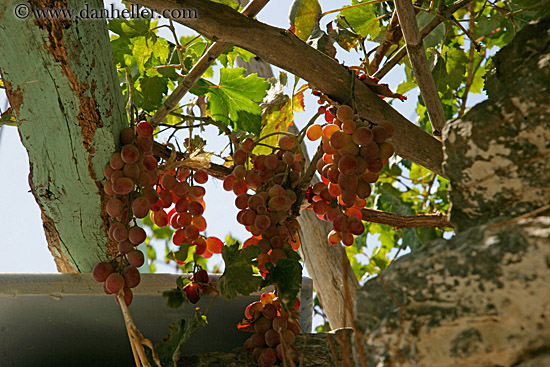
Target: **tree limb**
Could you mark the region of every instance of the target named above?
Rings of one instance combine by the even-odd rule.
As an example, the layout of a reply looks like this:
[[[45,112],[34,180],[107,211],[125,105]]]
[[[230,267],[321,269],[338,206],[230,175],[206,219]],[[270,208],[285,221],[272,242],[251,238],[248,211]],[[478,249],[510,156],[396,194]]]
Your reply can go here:
[[[447,19],[452,16],[452,14],[472,1],[473,0],[457,0],[452,4],[448,6],[443,8],[443,10],[438,10],[435,17],[420,31],[420,37],[423,39],[430,33],[440,24]],[[396,52],[373,76],[380,79],[386,75],[394,66],[398,64],[403,57],[407,54],[406,46],[404,46]]]
[[[377,48],[375,54],[369,64],[370,69],[371,73],[375,73],[378,69],[382,60],[392,46],[398,44],[403,37],[396,10],[394,11],[392,17],[388,26],[385,34],[384,39]],[[423,0],[416,0],[414,4],[416,6],[421,6]],[[416,15],[420,10],[416,9],[415,8]]]
[[[426,107],[434,136],[441,138],[441,132],[446,120],[441,101],[430,69],[427,63],[426,55],[416,19],[416,14],[411,2],[408,0],[394,0],[402,32],[406,42],[406,47],[412,67]]]
[[[247,17],[224,5],[202,0],[187,0],[184,6],[196,9],[199,15],[197,19],[173,19],[193,29],[209,38],[219,42],[228,42],[254,53],[267,62],[282,68],[306,80],[312,85],[340,103],[352,103],[350,97],[354,95],[357,108],[359,114],[373,122],[390,121],[394,124],[396,132],[392,140],[398,154],[402,157],[413,161],[443,176],[441,165],[443,157],[441,143],[401,115],[366,86],[361,83],[351,83],[355,75],[330,57],[312,48],[289,31],[267,25]],[[138,2],[142,5],[154,9],[175,8],[182,7],[177,0],[146,0]],[[134,4],[138,0],[131,0]]]
[[[362,219],[365,221],[388,225],[397,228],[428,227],[440,227],[453,228],[453,226],[448,219],[448,216],[440,213],[436,214],[422,214],[408,215],[391,213],[369,208],[361,209],[362,215]]]
[[[198,61],[184,78],[179,82],[177,87],[165,101],[164,103],[150,119],[149,121],[153,127],[157,127],[172,110],[177,106],[179,102],[184,96],[196,83],[207,70],[222,53],[228,45],[227,43],[219,42],[214,42],[203,56]],[[244,16],[255,16],[270,0],[254,0],[246,6],[242,13]]]

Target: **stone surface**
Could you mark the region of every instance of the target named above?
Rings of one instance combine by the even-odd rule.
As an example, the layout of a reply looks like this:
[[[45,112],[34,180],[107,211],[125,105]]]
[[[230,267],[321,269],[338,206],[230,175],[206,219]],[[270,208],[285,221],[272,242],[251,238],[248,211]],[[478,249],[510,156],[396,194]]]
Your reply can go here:
[[[436,366],[440,367],[479,366],[513,366],[531,353],[550,348],[550,255],[550,217],[521,220],[517,223],[496,223],[472,228],[459,234],[449,241],[442,240],[429,243],[418,251],[400,258],[377,278],[366,283],[357,296],[356,322],[362,342],[360,346],[368,358],[369,366]]]
[[[298,365],[301,367],[331,367],[350,366],[353,364],[351,351],[352,339],[353,334],[351,329],[338,329],[330,333],[306,334],[299,334],[296,340],[295,345],[299,354]],[[213,353],[189,354],[182,356],[177,366],[186,367],[206,367],[210,366],[245,367],[255,367],[258,365],[253,359],[251,353],[245,351],[244,348],[237,348],[231,353]]]
[[[450,219],[458,231],[472,226],[495,220],[514,217],[534,210],[550,202],[550,119],[550,18],[524,28],[511,44],[502,49],[494,58],[496,69],[487,82],[490,92],[490,99],[476,106],[461,119],[447,123],[443,133],[444,141],[444,170],[450,180],[450,197],[452,204]]]

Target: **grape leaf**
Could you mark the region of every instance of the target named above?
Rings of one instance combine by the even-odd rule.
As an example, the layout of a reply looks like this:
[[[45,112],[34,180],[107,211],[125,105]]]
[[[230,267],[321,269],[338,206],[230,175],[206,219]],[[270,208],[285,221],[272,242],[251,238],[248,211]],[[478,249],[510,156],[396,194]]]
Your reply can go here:
[[[143,97],[142,103],[141,107],[146,111],[152,111],[158,109],[161,105],[164,94],[166,94],[168,90],[168,79],[155,76],[151,77],[141,78],[139,84],[136,85],[136,88],[139,88]]]
[[[240,245],[237,241],[231,245],[227,245],[222,248],[222,255],[225,265],[225,269],[223,274],[218,281],[218,288],[221,294],[227,299],[234,298],[239,295],[247,296],[251,293],[258,290],[261,279],[254,276],[253,267],[257,262],[252,260],[256,258],[260,253],[260,249],[256,246],[249,246],[243,249],[239,249]]]
[[[187,322],[182,319],[168,326],[170,331],[168,336],[154,346],[160,360],[162,366],[177,366],[177,362],[180,360],[183,346],[188,342],[192,334],[201,326],[207,324],[206,316],[202,314],[196,309]],[[148,357],[152,365],[156,365],[149,354]]]
[[[212,118],[217,121],[233,127],[234,128],[257,134],[260,130],[261,114],[261,109],[257,103],[261,101],[266,95],[269,83],[255,74],[244,77],[245,72],[245,68],[234,68],[232,69],[224,68],[220,70],[220,84],[215,88],[209,88],[206,94],[208,97],[208,108],[212,114]]]
[[[165,299],[166,297],[167,305],[170,309],[171,308],[175,309],[180,307],[183,303],[188,302],[187,297],[185,297],[181,289],[177,289],[175,288],[167,291],[164,291],[162,295]]]
[[[366,5],[351,8],[345,7],[340,13],[337,21],[340,26],[344,28],[347,28],[351,27],[353,31],[365,38],[369,36],[372,41],[380,34],[381,30],[380,24],[377,18],[375,4],[364,4]],[[352,5],[360,4],[367,1],[352,0]]]
[[[302,266],[301,266],[298,258],[294,257],[292,258],[283,258],[279,259],[276,266],[271,263],[267,263],[266,266],[268,272],[265,278],[262,282],[262,287],[267,286],[272,284],[276,286],[280,299],[288,301],[292,306],[301,288],[302,282]]]
[[[289,16],[291,27],[291,29],[297,37],[304,41],[306,41],[310,36],[315,28],[318,28],[318,23],[321,12],[321,7],[318,0],[295,0],[292,4],[290,9]]]
[[[311,36],[307,39],[307,44],[311,46],[317,50],[322,52],[328,55],[333,58],[334,58],[336,54],[336,50],[333,44],[334,40],[325,33],[318,28],[313,30]]]
[[[341,24],[337,23],[335,29],[332,22],[327,25],[327,32],[341,47],[347,51],[349,51],[356,46],[358,41],[360,40],[360,36],[354,32],[345,28]]]

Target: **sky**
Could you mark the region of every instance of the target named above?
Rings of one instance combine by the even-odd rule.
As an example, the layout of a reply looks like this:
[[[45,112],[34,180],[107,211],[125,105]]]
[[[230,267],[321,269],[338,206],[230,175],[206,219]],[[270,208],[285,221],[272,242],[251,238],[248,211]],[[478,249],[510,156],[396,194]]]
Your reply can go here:
[[[30,191],[28,183],[29,166],[27,153],[22,145],[16,127],[5,126],[0,129],[0,200],[4,209],[0,211],[0,252],[2,256],[0,263],[0,272],[33,273],[48,273],[57,272],[53,259],[48,249],[40,217],[40,210]],[[223,239],[229,232],[240,241],[248,238],[247,232],[235,219],[237,209],[233,206],[235,195],[223,190],[221,181],[210,178],[206,186],[206,206],[205,217],[208,223],[207,235],[214,235]],[[258,20],[282,28],[289,28],[288,11],[292,0],[271,0],[258,16]],[[405,102],[394,101],[393,106],[406,117],[412,121],[416,120],[415,110],[418,92],[416,88],[407,94],[409,99]],[[317,109],[317,99],[306,93],[306,112],[295,114],[295,122],[298,127],[304,126]],[[212,130],[205,135],[209,146],[215,150],[227,144],[227,138],[217,136],[217,131]],[[403,69],[396,68],[382,80],[394,90],[404,76]],[[348,5],[351,1],[337,0],[320,0],[323,11],[338,8],[344,5]],[[337,58],[349,65],[358,65],[358,55],[339,50]],[[158,272],[174,272],[174,267],[163,265],[161,260],[157,265]],[[0,109],[5,112],[7,103],[4,92],[0,89]],[[189,29],[178,27],[178,36],[193,34]],[[164,254],[164,243],[156,243],[157,254]],[[323,18],[320,28],[325,29],[325,24],[334,17],[328,16]],[[222,261],[219,256],[210,263],[213,265]],[[369,242],[372,247],[377,242],[373,239]],[[280,69],[274,68],[274,74],[278,75]],[[313,149],[313,143],[308,148]]]

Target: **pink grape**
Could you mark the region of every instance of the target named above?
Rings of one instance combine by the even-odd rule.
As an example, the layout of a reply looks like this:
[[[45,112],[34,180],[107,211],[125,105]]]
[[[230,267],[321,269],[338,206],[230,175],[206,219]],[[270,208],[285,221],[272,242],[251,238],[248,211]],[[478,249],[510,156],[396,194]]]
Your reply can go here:
[[[125,162],[122,160],[121,155],[120,153],[116,152],[117,153],[113,153],[110,159],[110,164],[113,170],[121,170],[123,167]]]
[[[110,198],[108,202],[107,201],[106,209],[107,213],[112,217],[119,217],[121,216],[124,209],[124,204],[118,199],[114,198]]]
[[[110,274],[114,272],[114,267],[109,263],[105,261],[103,261],[96,264],[92,272],[92,275],[94,279],[98,282],[104,282]]]
[[[135,245],[138,245],[144,242],[146,238],[146,233],[144,229],[138,226],[134,226],[129,229],[128,234],[128,238],[131,243]]]
[[[197,184],[203,184],[207,182],[208,180],[208,175],[206,172],[202,171],[197,171],[193,174],[193,178]]]
[[[146,121],[141,121],[137,126],[136,128],[138,135],[147,138],[152,138],[153,136],[153,130],[154,130],[150,123]]]
[[[133,288],[137,286],[140,282],[140,274],[138,270],[135,266],[128,266],[123,270],[122,275],[124,279],[125,283],[125,285],[129,288]]]
[[[129,145],[124,145],[122,149],[120,154],[121,158],[124,162],[128,164],[137,162],[139,159],[139,151],[137,147],[131,144]]]
[[[131,179],[126,177],[122,177],[113,182],[112,188],[115,193],[121,195],[126,195],[133,191],[134,189],[134,183]]]
[[[146,217],[149,211],[150,205],[150,203],[148,199],[144,197],[137,197],[132,203],[132,211],[135,217],[140,219]]]
[[[127,240],[126,240],[119,242],[117,246],[119,252],[124,254],[127,253],[128,253],[134,249],[134,244]]]
[[[133,128],[127,127],[123,129],[120,134],[120,141],[123,145],[130,144],[133,142],[135,137]]]
[[[113,273],[109,275],[105,281],[105,285],[108,291],[113,294],[117,294],[124,286],[124,279],[121,274],[117,273]]]
[[[139,267],[143,265],[145,260],[143,253],[139,250],[135,249],[131,251],[127,254],[127,256],[128,262],[132,265],[136,267]]]

